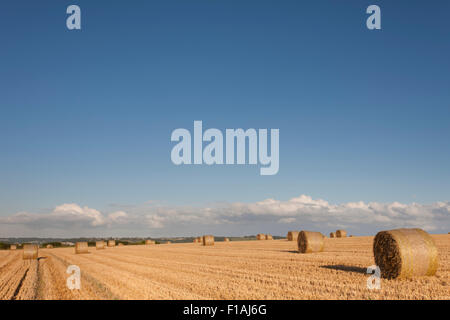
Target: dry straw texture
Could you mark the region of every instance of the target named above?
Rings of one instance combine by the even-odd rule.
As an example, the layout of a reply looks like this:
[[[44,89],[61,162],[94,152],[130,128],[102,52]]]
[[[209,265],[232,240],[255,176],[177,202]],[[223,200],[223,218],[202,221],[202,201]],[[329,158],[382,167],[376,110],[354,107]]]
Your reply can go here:
[[[23,259],[37,259],[38,257],[38,245],[36,244],[24,244],[23,247]]]
[[[336,238],[336,233],[335,232],[331,232],[330,234],[330,238]]]
[[[107,245],[109,247],[115,247],[116,245],[116,241],[114,240],[108,240]]]
[[[49,244],[45,247],[48,249],[52,249],[53,247],[53,245]]]
[[[105,249],[106,245],[104,241],[96,241],[96,248],[97,250],[101,250]]]
[[[268,234],[266,236],[266,240],[273,240],[273,239],[272,235]]]
[[[337,230],[336,233],[336,237],[339,238],[343,238],[347,236],[347,232],[344,230]]]
[[[15,245],[11,245],[10,248],[10,250],[16,250],[17,248],[17,246]]]
[[[230,239],[228,238],[224,238],[224,242],[230,242]]]
[[[147,245],[151,245],[155,244],[155,241],[151,240],[146,240],[145,243]]]
[[[203,246],[210,246],[214,245],[214,236],[212,235],[207,235],[203,236],[202,242]]]
[[[88,243],[86,242],[77,242],[75,246],[75,253],[78,254],[82,254],[89,253],[88,247]]]
[[[257,234],[257,240],[266,240],[266,235],[264,234]]]
[[[299,233],[298,240],[298,249],[300,253],[307,253],[322,252],[324,247],[324,236],[319,232],[306,231],[302,231]]]
[[[288,242],[289,241],[297,241],[298,235],[299,235],[299,231],[289,231],[287,235]]]
[[[438,250],[433,240],[430,235],[421,229],[395,229],[397,230],[382,231],[377,234],[374,240],[373,249],[376,265],[381,268],[381,277],[391,279],[397,278],[401,279],[410,278],[416,276],[430,276],[435,274],[438,267]]]

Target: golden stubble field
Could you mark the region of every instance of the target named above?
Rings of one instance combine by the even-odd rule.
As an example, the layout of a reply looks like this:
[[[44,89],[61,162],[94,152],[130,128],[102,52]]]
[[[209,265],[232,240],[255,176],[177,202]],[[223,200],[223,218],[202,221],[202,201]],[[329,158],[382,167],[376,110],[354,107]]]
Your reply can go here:
[[[366,286],[367,279],[366,268],[374,263],[372,251],[373,237],[356,237],[325,240],[325,253],[302,254],[296,253],[296,243],[288,240],[228,242],[216,242],[214,246],[204,247],[197,243],[118,247],[101,250],[90,248],[90,253],[75,255],[74,248],[54,249],[40,249],[38,261],[22,261],[22,251],[0,251],[0,299],[176,299],[446,299],[450,299],[450,235],[432,235],[440,253],[440,264],[436,276],[402,280],[382,280],[380,290],[369,290]],[[67,275],[66,270],[69,265],[78,265],[81,270],[81,290],[69,290],[66,285]]]

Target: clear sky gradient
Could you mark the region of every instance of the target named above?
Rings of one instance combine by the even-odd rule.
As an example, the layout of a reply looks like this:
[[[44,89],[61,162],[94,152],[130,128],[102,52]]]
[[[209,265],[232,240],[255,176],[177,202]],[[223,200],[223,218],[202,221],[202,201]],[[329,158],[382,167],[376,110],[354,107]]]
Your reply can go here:
[[[0,2],[0,217],[7,217],[21,211],[46,213],[61,204],[74,203],[110,213],[113,206],[140,206],[151,200],[170,206],[200,206],[217,202],[255,202],[270,198],[285,201],[303,194],[335,204],[360,201],[386,203],[394,202],[423,204],[450,200],[450,3],[446,1],[274,1],[258,0],[70,1],[7,1]],[[174,166],[170,160],[171,132],[177,128],[193,129],[193,120],[202,120],[204,128],[280,128],[280,170],[276,176],[259,176],[259,166]],[[66,7],[71,4],[80,5],[82,12],[82,31],[69,31],[66,27]],[[378,3],[382,13],[382,30],[369,31],[366,27],[366,7]],[[172,229],[173,234],[182,234],[184,229]],[[242,233],[254,231],[243,227]]]

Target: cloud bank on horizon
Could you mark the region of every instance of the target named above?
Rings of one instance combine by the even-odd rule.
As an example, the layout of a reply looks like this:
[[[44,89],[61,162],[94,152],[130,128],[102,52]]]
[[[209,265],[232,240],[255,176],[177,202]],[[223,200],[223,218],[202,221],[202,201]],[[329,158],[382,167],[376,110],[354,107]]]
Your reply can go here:
[[[0,232],[6,237],[48,237],[55,236],[60,237],[108,235],[123,236],[142,236],[148,234],[156,236],[184,236],[195,235],[204,230],[213,230],[222,235],[228,234],[233,235],[251,234],[256,230],[263,228],[274,234],[283,235],[290,229],[311,229],[327,232],[340,228],[345,228],[356,234],[374,234],[377,230],[404,227],[418,227],[434,233],[447,232],[450,227],[450,202],[437,202],[430,204],[405,204],[397,202],[389,203],[368,202],[351,202],[339,204],[333,204],[321,199],[313,199],[305,194],[286,201],[271,199],[250,203],[237,202],[198,207],[161,205],[156,202],[150,202],[141,206],[129,206],[122,210],[102,213],[98,210],[76,204],[63,204],[56,207],[51,212],[41,213],[18,212],[12,215],[0,218]]]

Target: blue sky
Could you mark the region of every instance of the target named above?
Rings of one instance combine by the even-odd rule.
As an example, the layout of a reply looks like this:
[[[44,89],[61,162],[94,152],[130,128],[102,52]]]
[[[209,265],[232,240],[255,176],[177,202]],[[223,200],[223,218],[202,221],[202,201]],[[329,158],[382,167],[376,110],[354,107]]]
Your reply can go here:
[[[2,1],[0,6],[0,217],[8,217],[18,212],[47,213],[59,205],[74,203],[108,213],[118,207],[144,207],[148,201],[157,201],[165,206],[204,206],[218,202],[238,202],[253,203],[270,198],[285,201],[303,194],[335,204],[360,201],[383,203],[428,204],[450,200],[450,125],[450,34],[448,1],[344,1],[198,1],[19,1]],[[170,133],[178,127],[192,130],[194,120],[202,120],[204,128],[280,128],[280,170],[276,176],[259,176],[259,166],[174,166],[170,159]],[[82,31],[69,31],[66,27],[66,7],[71,4],[80,5],[82,13]],[[382,13],[382,30],[369,31],[366,27],[366,7],[378,3]],[[161,233],[197,232],[194,227],[166,228]],[[117,234],[134,233],[132,229],[117,228]],[[253,232],[252,227],[242,227],[239,232]],[[281,233],[286,226],[274,227]]]

